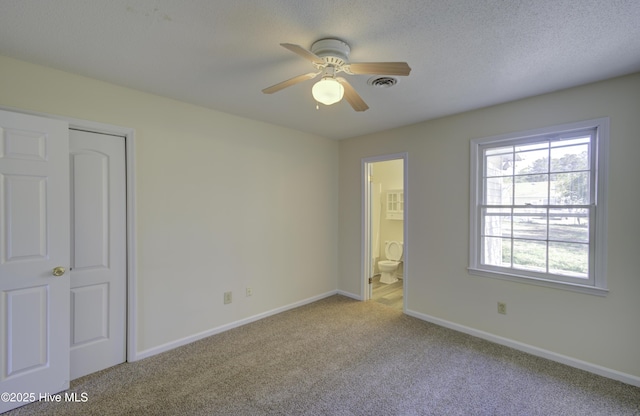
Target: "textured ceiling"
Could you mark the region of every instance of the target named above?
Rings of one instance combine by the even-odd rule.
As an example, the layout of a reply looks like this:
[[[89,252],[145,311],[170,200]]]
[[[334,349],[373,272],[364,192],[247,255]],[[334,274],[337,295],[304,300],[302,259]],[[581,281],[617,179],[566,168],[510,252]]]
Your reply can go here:
[[[351,137],[622,75],[640,71],[640,0],[396,0],[328,0],[316,1],[284,0],[54,0],[1,0],[0,5],[0,54],[234,114],[336,139]],[[367,85],[368,75],[346,76],[370,107],[369,111],[357,113],[345,102],[316,110],[310,91],[314,81],[304,82],[271,95],[261,94],[261,89],[313,69],[310,63],[278,45],[289,42],[309,48],[315,40],[335,36],[352,45],[351,62],[407,61],[413,70],[392,88],[377,88]]]

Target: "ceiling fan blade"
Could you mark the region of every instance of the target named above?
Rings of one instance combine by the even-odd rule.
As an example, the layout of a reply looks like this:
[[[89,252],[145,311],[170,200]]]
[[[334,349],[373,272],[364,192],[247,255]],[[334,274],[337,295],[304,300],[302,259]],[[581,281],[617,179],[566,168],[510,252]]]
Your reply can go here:
[[[324,60],[310,51],[300,46],[295,44],[285,43],[281,43],[280,45],[306,59],[316,64],[321,65],[325,64]]]
[[[408,76],[411,70],[410,66],[405,62],[374,62],[372,63],[352,63],[348,65],[349,69],[352,74],[365,74],[388,75]]]
[[[312,79],[319,75],[321,71],[317,72],[313,72],[297,76],[264,89],[261,91],[266,94],[271,94],[279,91],[283,89],[296,84],[307,80]]]
[[[366,111],[369,107],[351,85],[346,79],[341,77],[337,77],[336,79],[344,88],[344,97],[349,104],[350,104],[355,111]]]

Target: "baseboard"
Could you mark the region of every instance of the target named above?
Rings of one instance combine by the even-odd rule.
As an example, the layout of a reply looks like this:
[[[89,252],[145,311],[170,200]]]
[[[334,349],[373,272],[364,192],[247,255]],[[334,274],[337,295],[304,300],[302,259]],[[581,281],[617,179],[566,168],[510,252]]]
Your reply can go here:
[[[133,357],[128,357],[128,361],[132,362],[147,358],[205,338],[214,335],[263,319],[270,316],[314,302],[339,293],[338,291],[332,291],[312,297],[287,305],[258,314],[214,328],[170,342],[148,349],[139,352]]]
[[[349,292],[341,291],[343,290],[338,290],[336,293],[343,296],[351,298],[356,300],[361,301],[363,300],[361,296]]]
[[[544,358],[621,382],[635,386],[640,388],[640,377],[618,371],[550,351],[496,335],[435,317],[410,310],[405,310],[406,314],[425,321],[474,336],[527,353]]]

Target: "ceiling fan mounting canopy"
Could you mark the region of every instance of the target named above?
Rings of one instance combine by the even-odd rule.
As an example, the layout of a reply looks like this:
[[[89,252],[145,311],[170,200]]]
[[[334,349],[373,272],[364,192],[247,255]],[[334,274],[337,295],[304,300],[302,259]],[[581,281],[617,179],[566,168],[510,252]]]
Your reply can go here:
[[[350,47],[347,43],[337,39],[323,39],[315,42],[311,47],[311,52],[317,56],[322,58],[325,63],[324,66],[317,64],[314,65],[319,69],[321,69],[328,64],[340,69],[349,62]],[[340,72],[337,69],[336,72]]]

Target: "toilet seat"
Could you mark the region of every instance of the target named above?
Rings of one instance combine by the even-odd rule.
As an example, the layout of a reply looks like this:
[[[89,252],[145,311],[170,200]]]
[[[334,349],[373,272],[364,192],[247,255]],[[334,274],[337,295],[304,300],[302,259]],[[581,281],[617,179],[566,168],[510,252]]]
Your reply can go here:
[[[395,241],[390,241],[385,248],[385,254],[387,259],[392,261],[397,262],[402,258],[403,250],[402,243]]]

